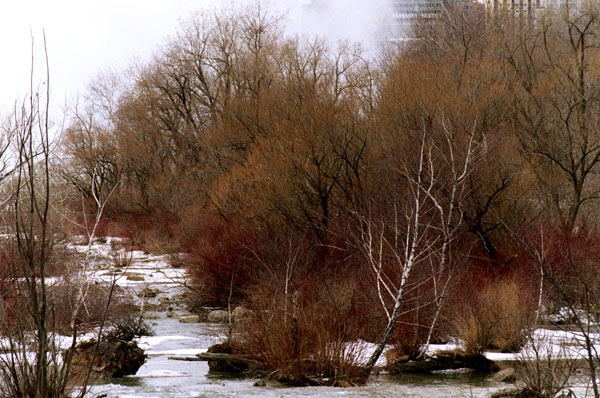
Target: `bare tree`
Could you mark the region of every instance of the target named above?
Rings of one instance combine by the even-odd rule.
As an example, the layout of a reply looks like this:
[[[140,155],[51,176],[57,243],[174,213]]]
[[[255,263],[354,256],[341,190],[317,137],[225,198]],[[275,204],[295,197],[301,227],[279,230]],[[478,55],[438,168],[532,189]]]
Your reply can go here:
[[[2,358],[1,372],[3,384],[3,392],[10,396],[37,397],[61,397],[65,395],[68,387],[69,363],[62,360],[57,340],[50,332],[52,311],[48,298],[46,271],[52,253],[53,239],[49,226],[50,218],[51,184],[50,167],[51,148],[49,120],[49,73],[47,55],[45,51],[46,74],[45,79],[46,91],[41,93],[33,88],[33,54],[30,94],[14,114],[12,129],[16,155],[16,163],[14,175],[13,215],[14,239],[13,252],[8,254],[13,300],[24,300],[24,312],[13,312],[11,317],[5,318],[6,322],[13,323],[8,341],[9,355]],[[3,312],[7,315],[8,308],[4,307]]]
[[[420,136],[418,158],[412,169],[407,163],[403,170],[399,170],[406,182],[409,193],[404,203],[395,203],[393,218],[388,215],[378,219],[359,213],[360,233],[357,241],[376,283],[376,289],[381,306],[387,318],[387,324],[377,344],[376,349],[363,369],[363,382],[367,379],[388,341],[403,311],[414,311],[427,304],[406,305],[405,300],[410,293],[430,283],[433,292],[432,301],[434,308],[430,323],[424,326],[428,330],[425,343],[421,348],[422,355],[432,338],[433,331],[440,315],[452,275],[452,244],[457,235],[462,222],[461,205],[467,188],[466,181],[480,150],[475,138],[475,131],[470,132],[463,149],[448,125],[443,125],[443,139],[436,144],[425,129]],[[429,276],[424,279],[414,277],[415,273],[424,271]]]
[[[90,93],[82,106],[78,104],[73,106],[70,124],[63,134],[62,142],[65,158],[61,167],[63,178],[77,189],[86,199],[94,204],[98,201],[104,202],[107,195],[114,190],[121,180],[123,167],[117,152],[117,146],[114,141],[114,106],[112,102],[116,101],[117,82],[113,79],[107,77],[99,79],[90,89]]]
[[[594,2],[589,2],[580,10],[546,14],[534,25],[523,27],[507,42],[504,56],[514,77],[515,101],[514,127],[521,142],[523,149],[548,203],[553,209],[562,223],[572,228],[578,220],[583,208],[599,199],[600,189],[594,177],[600,163],[600,141],[598,137],[598,111],[600,107],[600,87],[598,83],[599,70],[597,64],[600,57],[600,43],[597,38],[600,27],[600,8]]]
[[[53,145],[49,111],[50,94],[49,83],[50,77],[45,37],[44,35],[45,73],[43,84],[45,91],[36,91],[33,86],[34,76],[34,59],[32,50],[32,61],[31,84],[28,96],[3,126],[3,132],[12,139],[10,149],[15,155],[14,164],[9,167],[6,159],[2,160],[7,178],[12,209],[2,211],[8,214],[12,236],[3,236],[3,247],[1,253],[3,262],[0,307],[2,318],[3,348],[8,353],[0,357],[0,381],[2,388],[0,396],[37,398],[48,397],[62,398],[71,393],[71,361],[79,337],[75,320],[85,302],[89,282],[84,280],[80,283],[70,318],[72,335],[69,348],[65,350],[68,339],[64,340],[56,333],[59,327],[57,319],[61,317],[51,297],[51,291],[53,287],[47,277],[51,267],[56,264],[58,237],[56,233],[54,214],[60,211],[55,202],[58,197],[54,195],[55,173],[60,170],[53,165]],[[117,187],[118,183],[110,191],[94,186],[100,182],[92,175],[90,193],[94,199],[97,210],[88,237],[92,241],[109,197]],[[84,264],[83,279],[91,261],[89,248]],[[0,148],[3,155],[6,150],[3,144]],[[80,395],[87,391],[84,385]],[[110,303],[106,302],[105,313]],[[69,261],[62,257],[62,262]]]

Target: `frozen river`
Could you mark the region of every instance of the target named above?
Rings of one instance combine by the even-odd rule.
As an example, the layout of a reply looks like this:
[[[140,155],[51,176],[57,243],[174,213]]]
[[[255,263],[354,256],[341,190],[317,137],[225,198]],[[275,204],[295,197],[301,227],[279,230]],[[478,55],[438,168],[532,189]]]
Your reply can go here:
[[[191,356],[207,350],[209,346],[222,341],[222,325],[199,323],[180,323],[176,318],[167,318],[164,312],[157,312],[158,318],[149,321],[156,335],[139,339],[138,344],[147,351],[149,358],[135,376],[118,379],[106,380],[92,387],[89,396],[112,398],[130,398],[247,397],[422,397],[426,398],[445,397],[488,397],[491,392],[511,386],[496,382],[490,378],[461,373],[439,374],[432,376],[413,376],[393,377],[384,375],[374,376],[366,386],[347,388],[325,387],[310,387],[294,388],[271,385],[255,388],[253,379],[232,379],[210,374],[207,362],[171,360],[169,356]],[[110,266],[114,263],[115,253],[109,242],[92,246],[94,265],[88,277],[103,282],[115,281],[139,300],[138,293],[144,289],[155,289],[160,292],[156,297],[146,299],[146,304],[156,304],[162,297],[169,299],[183,292],[182,283],[185,277],[185,270],[170,268],[167,257],[150,255],[139,251],[123,252],[118,256],[130,260],[130,265],[118,273]],[[74,246],[78,251],[86,251],[86,246]],[[186,314],[183,308],[175,308],[179,314]]]
[[[211,375],[206,362],[200,361],[193,362],[173,360],[168,360],[169,356],[178,355],[187,355],[204,351],[212,344],[220,341],[217,325],[206,324],[183,324],[173,319],[165,318],[159,320],[154,327],[157,336],[141,339],[140,345],[147,349],[149,359],[135,376],[110,380],[93,387],[91,392],[95,395],[104,395],[108,398],[129,398],[140,397],[151,398],[224,397],[420,397],[428,398],[441,397],[488,397],[490,393],[509,385],[494,382],[489,379],[465,374],[451,374],[421,377],[393,378],[389,376],[374,376],[367,386],[350,388],[310,387],[294,388],[269,386],[265,387],[255,387],[252,379],[228,379],[218,375]]]

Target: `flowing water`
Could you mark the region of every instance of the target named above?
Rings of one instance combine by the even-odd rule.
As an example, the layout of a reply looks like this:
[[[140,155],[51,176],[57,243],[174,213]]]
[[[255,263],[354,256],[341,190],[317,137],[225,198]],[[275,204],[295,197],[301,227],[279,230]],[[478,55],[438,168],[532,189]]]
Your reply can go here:
[[[459,372],[438,374],[430,376],[412,376],[394,377],[387,375],[374,376],[366,386],[347,388],[323,387],[308,387],[296,388],[276,386],[254,387],[254,379],[238,379],[210,374],[207,363],[202,361],[187,361],[168,359],[173,356],[191,356],[206,351],[209,346],[222,341],[223,326],[203,323],[181,323],[160,313],[159,318],[148,322],[152,324],[155,336],[141,338],[138,343],[150,356],[135,376],[106,380],[91,387],[90,396],[113,398],[134,398],[257,397],[423,397],[427,398],[444,397],[488,397],[490,393],[510,385],[495,382],[488,378]],[[161,256],[153,256],[137,251],[121,255],[130,258],[131,264],[115,282],[130,291],[134,298],[144,288],[158,289],[160,293],[157,297],[147,300],[156,302],[162,297],[172,297],[182,292],[181,283],[185,277],[183,270],[170,268],[167,259]],[[94,270],[88,277],[107,282],[116,273],[107,271],[115,254],[109,243],[94,245],[93,250],[96,260]],[[181,308],[174,308],[180,315],[186,312]],[[85,246],[75,246],[78,251],[85,251]],[[137,278],[129,278],[125,275],[135,275]]]
[[[172,355],[187,355],[204,351],[212,344],[221,342],[219,325],[201,324],[183,324],[173,319],[165,318],[157,321],[154,327],[157,336],[142,339],[140,344],[148,349],[149,359],[135,376],[108,380],[92,388],[92,394],[104,395],[108,398],[158,397],[171,398],[202,397],[368,397],[488,397],[490,393],[510,385],[494,382],[488,378],[464,373],[437,374],[432,376],[411,376],[395,377],[384,375],[373,377],[367,386],[348,388],[322,387],[307,387],[297,388],[268,386],[264,387],[254,387],[255,379],[234,379],[219,375],[211,375],[206,362],[200,361],[192,362],[168,359]]]

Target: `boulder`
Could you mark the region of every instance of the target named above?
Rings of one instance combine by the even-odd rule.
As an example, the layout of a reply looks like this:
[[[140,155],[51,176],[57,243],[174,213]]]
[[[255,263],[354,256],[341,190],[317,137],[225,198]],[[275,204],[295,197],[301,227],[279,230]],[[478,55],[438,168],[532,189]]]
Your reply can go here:
[[[213,310],[208,312],[207,317],[207,322],[212,323],[228,323],[230,318],[229,317],[229,312],[225,310]],[[247,319],[252,315],[252,311],[242,306],[238,306],[232,311],[231,316],[231,320],[234,322],[241,322]]]
[[[252,311],[242,306],[238,306],[233,310],[232,317],[234,322],[241,322],[251,317]]]
[[[512,383],[516,381],[516,378],[515,369],[510,367],[497,372],[493,377],[494,381]]]
[[[127,273],[126,275],[126,279],[129,281],[144,281],[145,279],[143,275],[142,274],[132,273]]]
[[[170,311],[166,313],[166,317],[169,318],[177,318],[177,314],[174,312]]]
[[[160,317],[160,315],[156,312],[148,311],[150,312],[145,312],[142,314],[142,318],[148,320],[159,319]]]
[[[108,378],[117,378],[129,375],[134,375],[145,362],[147,357],[143,350],[137,346],[136,342],[127,342],[119,340],[108,340],[99,342],[93,341],[83,342],[77,345],[73,354],[72,369],[72,375],[77,380],[82,380],[91,368],[91,377],[95,379]]]
[[[250,365],[253,361],[246,357],[240,354],[240,347],[235,342],[227,341],[222,343],[211,346],[206,353],[197,355],[199,358],[207,360],[210,372],[221,372],[239,374],[246,374],[250,369]],[[206,357],[207,354],[210,357]]]
[[[179,317],[179,322],[182,323],[196,323],[200,322],[200,318],[199,315],[185,315]]]
[[[406,362],[404,357],[386,365],[385,370],[392,374],[424,374],[437,371],[461,369],[466,368],[482,373],[491,373],[499,371],[498,366],[492,361],[481,355],[478,356],[466,355],[460,351],[446,351],[436,353],[436,357]]]
[[[207,318],[207,322],[212,323],[228,323],[229,321],[229,315],[228,311],[222,310],[213,310],[208,313]]]
[[[173,301],[180,302],[185,301],[187,296],[183,293],[178,294],[174,295],[173,294],[172,299]]]
[[[151,298],[153,298],[157,296],[157,295],[162,292],[158,289],[154,289],[146,287],[139,292],[137,293],[138,297]]]

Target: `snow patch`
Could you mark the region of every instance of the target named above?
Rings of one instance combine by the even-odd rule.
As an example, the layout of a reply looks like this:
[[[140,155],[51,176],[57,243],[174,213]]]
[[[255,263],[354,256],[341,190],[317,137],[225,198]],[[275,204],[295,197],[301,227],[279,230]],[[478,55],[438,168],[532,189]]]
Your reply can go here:
[[[197,355],[195,354],[203,353],[207,352],[208,348],[199,348],[193,349],[177,349],[157,351],[149,350],[145,350],[149,357],[150,356],[173,355],[174,356],[186,356],[193,357]]]
[[[190,375],[186,372],[181,371],[159,370],[149,372],[145,374],[126,376],[128,378],[158,378],[179,377],[189,377]]]
[[[185,336],[144,336],[136,340],[139,347],[145,350],[149,350],[158,345],[167,341],[180,340],[198,340],[197,338]]]

